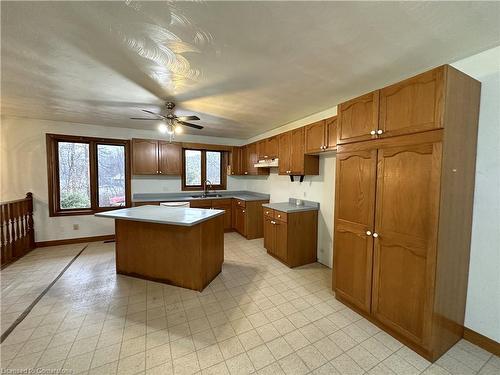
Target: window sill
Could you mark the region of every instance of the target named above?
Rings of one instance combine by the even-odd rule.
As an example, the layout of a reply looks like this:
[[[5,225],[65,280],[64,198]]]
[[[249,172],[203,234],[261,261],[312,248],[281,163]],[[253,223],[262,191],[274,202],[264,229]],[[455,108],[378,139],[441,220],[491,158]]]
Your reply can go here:
[[[111,211],[126,208],[131,208],[131,204],[126,206],[114,207],[105,208],[91,209],[83,209],[77,210],[79,209],[71,210],[63,210],[52,212],[49,213],[49,217],[73,216],[88,215],[93,215],[97,213],[102,212]]]

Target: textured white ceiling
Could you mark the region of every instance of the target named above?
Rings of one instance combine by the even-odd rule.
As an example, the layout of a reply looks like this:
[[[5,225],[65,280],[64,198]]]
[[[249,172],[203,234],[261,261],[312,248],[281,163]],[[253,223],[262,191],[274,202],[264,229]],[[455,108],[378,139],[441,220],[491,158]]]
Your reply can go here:
[[[365,2],[194,2],[9,2],[1,1],[1,111],[6,115],[152,130],[159,123],[129,120],[129,117],[142,117],[141,108],[160,112],[164,99],[171,99],[177,103],[177,114],[198,114],[205,129],[201,131],[191,130],[192,134],[247,138],[286,123],[333,106],[343,100],[430,68],[459,59],[500,44],[500,2],[403,2],[399,3]]]

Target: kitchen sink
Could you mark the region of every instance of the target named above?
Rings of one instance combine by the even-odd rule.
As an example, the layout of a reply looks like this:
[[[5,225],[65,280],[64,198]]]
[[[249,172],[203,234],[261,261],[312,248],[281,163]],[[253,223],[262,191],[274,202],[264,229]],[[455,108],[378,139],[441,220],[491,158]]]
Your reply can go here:
[[[219,198],[223,196],[220,194],[201,194],[199,195],[193,195],[192,198],[196,198],[200,199],[207,198]]]

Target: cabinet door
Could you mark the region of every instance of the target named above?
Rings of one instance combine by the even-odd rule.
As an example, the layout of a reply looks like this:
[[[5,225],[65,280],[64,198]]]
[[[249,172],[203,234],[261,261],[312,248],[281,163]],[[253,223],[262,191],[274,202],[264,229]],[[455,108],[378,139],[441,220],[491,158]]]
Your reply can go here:
[[[272,159],[278,158],[278,136],[273,136],[275,137],[271,137],[266,140],[266,152],[269,158]]]
[[[291,168],[290,160],[291,154],[291,132],[286,132],[278,135],[278,141],[279,147],[278,145],[279,165],[279,175],[288,175]]]
[[[159,173],[158,158],[158,143],[156,140],[140,139],[132,139],[132,173],[135,175],[155,175]]]
[[[242,207],[236,207],[235,211],[236,215],[235,220],[235,228],[237,232],[246,237],[247,233],[246,232],[246,209]]]
[[[376,136],[370,133],[378,129],[379,99],[379,90],[374,92],[361,96],[339,105],[337,140],[338,144],[368,140]]]
[[[384,324],[415,342],[425,346],[425,340],[430,334],[432,295],[434,283],[440,186],[441,142],[410,146],[379,149],[378,156],[377,187],[375,226],[376,237],[374,247],[372,313]]]
[[[390,86],[380,90],[380,119],[379,128],[383,130],[382,137],[413,133],[430,130],[443,127],[444,89],[444,67],[440,67]]]
[[[247,175],[249,174],[248,165],[249,165],[248,158],[248,147],[246,146],[242,146],[241,149],[240,155],[241,159],[240,163],[241,165],[241,174],[243,175]]]
[[[300,175],[304,174],[304,165],[305,143],[305,131],[304,127],[300,127],[302,128],[295,129],[291,131],[291,174]]]
[[[264,247],[270,254],[275,255],[275,225],[272,223],[274,222],[273,218],[271,218],[265,215],[263,215],[264,220],[263,224],[264,240]]]
[[[248,174],[253,175],[257,175],[258,171],[256,167],[254,167],[254,164],[258,162],[257,144],[256,143],[252,143],[252,144],[247,145],[247,161],[248,167],[247,165]]]
[[[283,222],[275,220],[275,238],[276,236],[275,243],[275,256],[282,260],[286,263],[288,263],[288,237],[287,224]]]
[[[315,153],[323,151],[326,147],[326,124],[325,119],[317,122],[310,124],[305,127],[305,153]]]
[[[230,166],[230,174],[233,175],[240,175],[242,174],[241,167],[241,148],[239,147],[233,147],[231,151],[229,164]]]
[[[373,237],[366,232],[373,232],[374,220],[377,150],[370,151],[356,151],[337,154],[334,243],[334,287],[337,295],[365,311],[370,313],[371,299],[373,245]]]
[[[182,149],[180,145],[175,143],[171,143],[163,141],[159,141],[159,173],[167,175],[175,175],[179,176],[182,174],[181,169]]]
[[[232,228],[232,224],[231,205],[218,205],[216,200],[212,200],[212,206],[214,209],[223,210],[225,211],[224,216],[224,228],[225,230],[229,230]]]
[[[267,148],[266,143],[267,145],[267,140],[265,139],[260,141],[259,140],[256,144],[257,152],[257,158],[255,159],[260,160],[267,159],[269,158],[267,154]]]
[[[326,149],[329,150],[336,150],[337,142],[337,116],[335,116],[326,120],[325,119],[326,125],[325,133],[326,135]]]

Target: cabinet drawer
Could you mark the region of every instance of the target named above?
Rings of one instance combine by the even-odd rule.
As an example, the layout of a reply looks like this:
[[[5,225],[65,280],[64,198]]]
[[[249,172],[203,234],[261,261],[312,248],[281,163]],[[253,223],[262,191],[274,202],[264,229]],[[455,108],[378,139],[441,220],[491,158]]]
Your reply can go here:
[[[238,207],[246,207],[246,203],[245,201],[236,199],[235,205]]]
[[[274,218],[277,220],[279,220],[286,223],[287,221],[287,213],[279,211],[274,211]]]
[[[191,200],[190,203],[190,207],[193,208],[212,208],[212,200]]]
[[[272,219],[274,218],[274,210],[269,208],[263,207],[264,218],[265,217]]]
[[[212,205],[215,209],[216,205],[217,207],[224,206],[231,206],[231,198],[227,198],[229,199],[216,199],[212,200]]]

